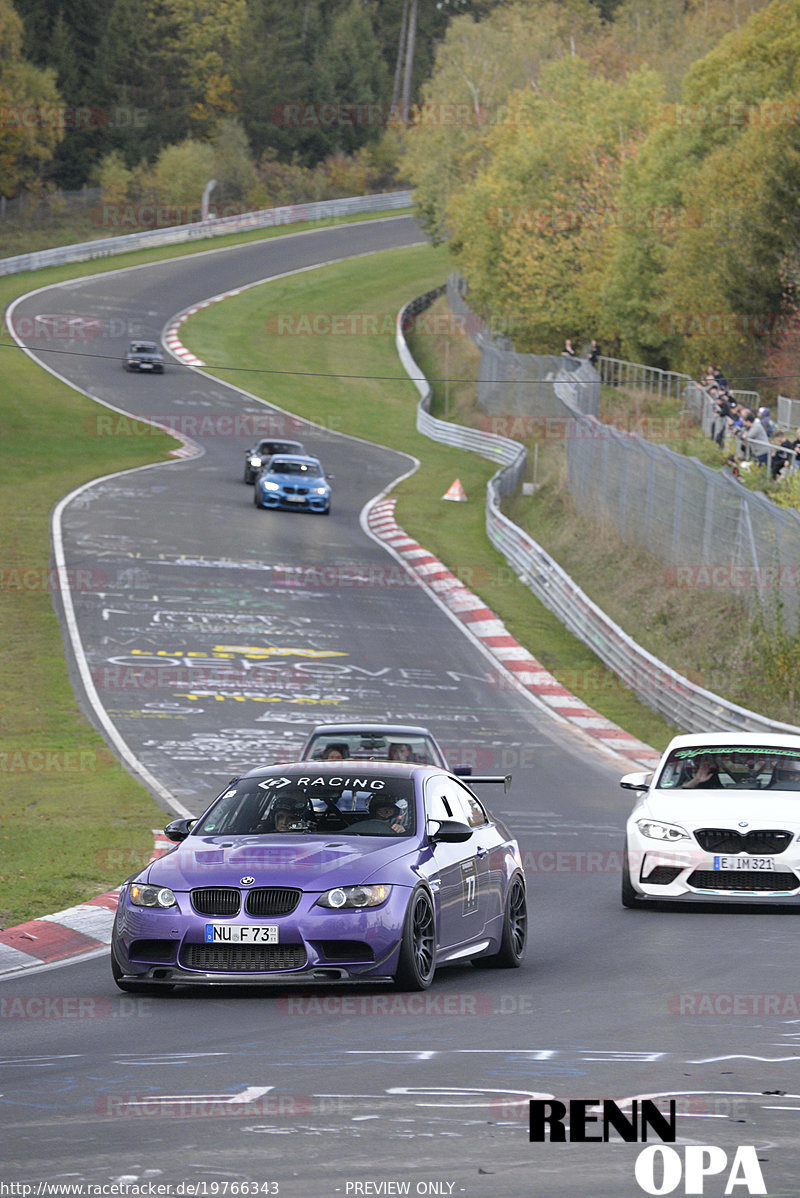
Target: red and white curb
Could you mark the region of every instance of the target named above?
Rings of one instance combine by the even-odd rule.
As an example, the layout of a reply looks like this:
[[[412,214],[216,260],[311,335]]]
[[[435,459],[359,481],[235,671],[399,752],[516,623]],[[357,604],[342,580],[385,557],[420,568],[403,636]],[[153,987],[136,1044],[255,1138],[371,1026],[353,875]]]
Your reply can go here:
[[[213,304],[235,296],[249,287],[240,287],[212,297],[198,303],[178,314],[166,327],[163,335],[164,343],[173,355],[185,364],[194,367],[204,367],[206,363],[184,346],[178,335],[179,328],[187,319]]]
[[[564,687],[521,645],[508,632],[503,622],[438,559],[404,532],[394,519],[395,498],[386,498],[375,503],[368,513],[369,528],[377,538],[387,543],[423,583],[432,590],[445,606],[513,677],[522,687],[564,720],[633,762],[650,768],[661,758],[658,752],[588,706]]]
[[[0,930],[0,976],[78,956],[84,953],[110,944],[112,927],[120,892],[117,888],[76,906],[57,913],[32,920],[14,927]],[[149,861],[155,860],[174,846],[161,831],[154,830],[154,849]]]

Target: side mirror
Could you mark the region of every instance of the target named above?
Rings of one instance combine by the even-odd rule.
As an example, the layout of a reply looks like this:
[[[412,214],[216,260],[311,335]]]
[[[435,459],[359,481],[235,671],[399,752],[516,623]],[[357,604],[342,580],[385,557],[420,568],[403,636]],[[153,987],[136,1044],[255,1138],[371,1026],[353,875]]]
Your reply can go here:
[[[460,843],[470,839],[473,830],[467,825],[459,821],[451,820],[433,821],[439,825],[433,832],[429,832],[429,839],[434,843]]]
[[[472,775],[472,767],[466,766],[456,766],[452,769],[452,773],[456,776],[465,777]]]
[[[178,843],[186,839],[189,835],[197,819],[178,819],[168,824],[164,830],[165,837],[174,842]]]
[[[620,781],[620,785],[622,788],[640,791],[647,790],[652,782],[653,776],[653,772],[636,772],[624,776]]]

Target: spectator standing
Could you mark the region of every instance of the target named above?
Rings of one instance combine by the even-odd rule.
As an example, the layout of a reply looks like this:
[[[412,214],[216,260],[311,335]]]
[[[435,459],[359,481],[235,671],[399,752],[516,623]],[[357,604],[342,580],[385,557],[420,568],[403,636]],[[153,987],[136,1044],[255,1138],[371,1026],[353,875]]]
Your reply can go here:
[[[775,426],[771,419],[770,407],[763,406],[758,409],[758,417],[769,439],[773,438],[775,431]]]
[[[588,359],[591,366],[596,368],[598,360],[601,355],[601,347],[596,339],[592,339]]]
[[[786,466],[791,467],[792,463],[797,460],[797,456],[800,451],[800,428],[798,428],[794,439],[784,438],[780,444],[780,449],[776,450],[773,456],[771,467],[772,480],[777,479]]]
[[[763,425],[758,416],[754,417],[749,412],[744,421],[744,435],[746,452],[760,465],[766,466],[770,457],[770,446],[768,437]]]
[[[577,357],[576,351],[574,349],[570,338],[567,338],[564,343],[564,347],[562,351],[562,358],[566,358],[573,359]]]

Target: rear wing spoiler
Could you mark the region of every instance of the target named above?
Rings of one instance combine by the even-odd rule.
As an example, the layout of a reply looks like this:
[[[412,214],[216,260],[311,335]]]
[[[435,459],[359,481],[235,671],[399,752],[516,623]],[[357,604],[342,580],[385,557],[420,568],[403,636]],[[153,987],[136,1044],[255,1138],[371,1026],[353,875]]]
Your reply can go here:
[[[512,780],[512,775],[469,775],[466,780],[470,786],[477,784],[502,784],[504,787],[504,792],[508,794]]]

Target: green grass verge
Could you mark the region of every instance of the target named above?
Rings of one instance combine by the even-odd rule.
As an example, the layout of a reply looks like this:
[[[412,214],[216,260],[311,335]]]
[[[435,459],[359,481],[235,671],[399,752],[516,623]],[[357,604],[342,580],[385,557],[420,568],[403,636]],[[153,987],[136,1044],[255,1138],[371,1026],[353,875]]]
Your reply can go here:
[[[5,329],[0,337],[0,520],[2,552],[0,559],[0,637],[3,645],[0,691],[0,926],[11,926],[26,919],[66,907],[115,886],[150,855],[153,828],[164,826],[165,816],[146,790],[117,763],[79,709],[66,670],[63,643],[51,596],[49,515],[56,502],[73,488],[107,473],[165,459],[176,442],[163,434],[101,439],[95,434],[98,406],[42,370],[17,349]],[[181,246],[169,246],[0,278],[0,307],[32,289],[81,276],[285,234],[286,226]],[[317,221],[288,231],[320,227]]]
[[[5,350],[0,405],[0,521],[3,549],[0,571],[0,638],[4,647],[0,679],[0,839],[0,924],[9,925],[39,913],[56,910],[116,885],[152,847],[152,832],[164,819],[147,793],[118,764],[80,714],[66,671],[61,635],[51,596],[56,580],[49,570],[49,513],[60,496],[96,476],[164,457],[177,443],[165,435],[103,439],[96,434],[97,405],[57,381],[22,354]],[[75,577],[75,585],[98,585],[85,577]]]
[[[485,488],[494,468],[484,458],[435,443],[415,432],[416,389],[403,378],[394,346],[392,316],[412,297],[441,282],[448,270],[445,250],[424,246],[331,266],[251,290],[193,316],[182,328],[183,342],[209,364],[209,371],[310,420],[416,455],[423,467],[398,488],[397,518],[406,531],[438,556],[488,603],[522,644],[586,702],[655,747],[664,747],[674,730],[632,696],[584,645],[571,636],[516,578],[485,537]],[[322,314],[321,327],[333,327],[326,317],[356,316],[341,322],[342,335],[301,336],[267,331],[280,328],[301,329]],[[440,340],[423,334],[416,337],[415,354],[428,376],[443,376],[442,365],[431,344]],[[475,378],[475,364],[459,358],[457,346],[450,361],[450,377]],[[442,503],[442,494],[458,476],[470,500],[463,504]],[[455,383],[447,397],[453,414],[463,407],[470,386]],[[354,335],[347,330],[363,326],[363,316],[374,316],[375,334]],[[310,377],[294,375],[299,362]]]

